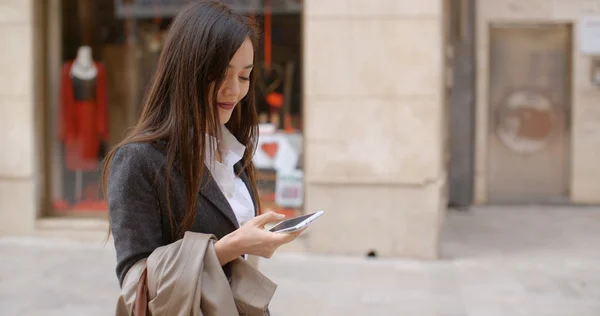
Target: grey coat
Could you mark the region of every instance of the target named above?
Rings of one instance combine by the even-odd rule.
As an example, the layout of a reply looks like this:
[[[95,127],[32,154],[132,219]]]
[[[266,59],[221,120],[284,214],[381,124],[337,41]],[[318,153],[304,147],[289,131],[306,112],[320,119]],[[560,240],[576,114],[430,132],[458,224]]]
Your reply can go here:
[[[119,148],[111,162],[107,188],[107,196],[111,229],[115,244],[117,260],[116,272],[121,285],[128,270],[139,260],[147,257],[157,248],[175,241],[168,216],[165,177],[167,159],[165,149],[166,143],[132,143]],[[237,229],[239,225],[232,209],[219,187],[207,170],[206,176],[198,196],[196,217],[190,231],[214,235],[219,239]],[[183,177],[175,167],[171,172],[170,187],[170,197],[171,207],[176,219],[173,225],[176,231],[184,214],[185,202],[185,194]],[[247,175],[244,171],[240,176],[250,193],[255,206],[256,198],[252,193]],[[237,175],[241,167],[240,162],[234,166]],[[229,275],[229,266],[224,266],[225,273]]]

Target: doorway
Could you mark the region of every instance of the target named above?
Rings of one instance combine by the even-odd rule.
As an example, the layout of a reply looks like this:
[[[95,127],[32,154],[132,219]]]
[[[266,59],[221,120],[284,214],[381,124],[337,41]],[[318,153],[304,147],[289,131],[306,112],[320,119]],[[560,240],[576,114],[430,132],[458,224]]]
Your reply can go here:
[[[490,27],[489,91],[488,166],[488,202],[493,203],[555,203],[565,201],[568,195],[568,166],[570,129],[569,118],[570,111],[571,29],[569,25],[560,24],[534,25],[505,25],[497,24]]]
[[[448,206],[455,209],[465,209],[472,205],[474,185],[475,119],[475,82],[476,78],[475,61],[475,35],[476,0],[450,0],[445,2],[445,23],[446,39],[445,50],[447,79],[445,91],[447,134],[445,153],[447,158],[448,180]]]

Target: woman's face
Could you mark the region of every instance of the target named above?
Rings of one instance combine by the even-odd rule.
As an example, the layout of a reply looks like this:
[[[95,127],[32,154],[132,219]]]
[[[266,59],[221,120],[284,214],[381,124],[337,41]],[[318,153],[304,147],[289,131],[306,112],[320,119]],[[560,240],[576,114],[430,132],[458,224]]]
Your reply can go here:
[[[253,68],[253,62],[254,52],[252,44],[250,40],[246,39],[235,53],[230,62],[226,73],[224,81],[218,91],[216,105],[219,112],[220,123],[224,124],[228,122],[234,109],[238,104],[246,95],[249,91],[250,75]]]

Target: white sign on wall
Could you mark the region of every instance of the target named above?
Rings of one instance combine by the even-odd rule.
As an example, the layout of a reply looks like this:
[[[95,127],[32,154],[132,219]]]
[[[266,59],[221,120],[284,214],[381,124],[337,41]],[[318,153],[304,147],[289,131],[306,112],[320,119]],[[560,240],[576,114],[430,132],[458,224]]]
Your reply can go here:
[[[600,16],[588,16],[580,19],[578,25],[579,33],[578,31],[579,47],[580,52],[584,54],[595,55],[600,55]]]
[[[275,195],[275,200],[276,204],[283,207],[296,208],[302,207],[304,195],[303,186],[303,171],[298,169],[294,170],[278,171],[277,173]]]

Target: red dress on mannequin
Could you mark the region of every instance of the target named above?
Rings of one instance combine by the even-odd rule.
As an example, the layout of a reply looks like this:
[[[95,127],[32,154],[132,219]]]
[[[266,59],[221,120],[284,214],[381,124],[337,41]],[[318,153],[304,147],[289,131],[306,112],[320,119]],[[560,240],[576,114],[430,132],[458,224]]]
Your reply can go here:
[[[59,138],[64,143],[65,169],[88,171],[96,170],[101,159],[99,152],[101,141],[107,142],[109,138],[107,116],[105,68],[99,63],[94,63],[97,70],[97,77],[87,80],[71,77],[72,60],[63,65],[61,77],[61,93]]]

